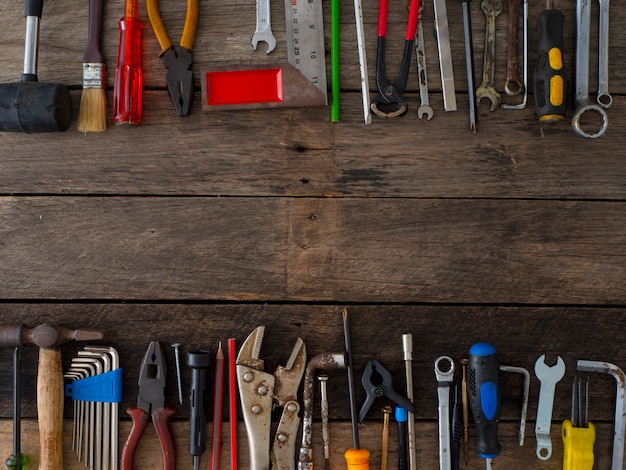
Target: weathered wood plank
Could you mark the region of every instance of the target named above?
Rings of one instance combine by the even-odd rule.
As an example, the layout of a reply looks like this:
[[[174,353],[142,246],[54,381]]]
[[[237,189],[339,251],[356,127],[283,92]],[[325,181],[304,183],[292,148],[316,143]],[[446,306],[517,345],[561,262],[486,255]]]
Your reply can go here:
[[[544,353],[550,363],[560,354],[566,364],[566,375],[558,385],[554,409],[554,420],[570,417],[571,387],[578,359],[607,361],[626,369],[626,352],[622,346],[624,311],[620,308],[522,307],[419,305],[349,305],[358,404],[366,399],[360,383],[360,375],[368,360],[376,358],[392,372],[396,389],[403,394],[405,382],[401,335],[411,332],[414,344],[413,363],[414,391],[417,419],[437,420],[437,397],[433,363],[438,356],[447,355],[457,361],[457,381],[461,378],[460,358],[467,357],[470,346],[479,341],[489,341],[497,347],[500,363],[524,367],[534,375],[534,361]],[[32,327],[45,322],[70,327],[102,331],[106,337],[99,343],[115,347],[119,352],[124,373],[123,410],[136,402],[138,370],[149,341],[161,341],[168,364],[167,404],[177,404],[174,358],[170,344],[180,342],[182,353],[197,348],[216,350],[217,342],[236,337],[238,348],[252,330],[261,324],[267,327],[261,351],[266,370],[273,371],[287,360],[297,337],[305,341],[308,357],[324,352],[344,352],[341,305],[269,304],[79,304],[4,304],[0,306],[0,317],[2,325],[23,324]],[[605,374],[590,374],[590,418],[594,421],[612,421],[614,412],[616,383],[614,379]],[[350,420],[346,376],[344,370],[329,371],[330,418],[334,420]],[[24,347],[23,400],[23,417],[36,417],[35,381],[37,354],[36,346]],[[519,420],[522,392],[522,378],[515,374],[502,374],[502,419],[510,421]],[[0,351],[0,402],[0,417],[11,417],[12,355],[10,348]],[[535,418],[540,383],[533,377],[530,394],[528,420]],[[83,344],[69,343],[62,347],[62,356],[66,368]],[[183,365],[182,376],[184,396],[189,393],[190,371]],[[373,406],[367,420],[381,420],[380,407]],[[189,417],[186,405],[179,414],[180,419]],[[69,402],[66,406],[66,417],[72,416]],[[386,400],[377,402],[381,407]]]
[[[126,299],[306,301],[585,304],[624,305],[625,214],[619,203],[574,201],[362,199],[332,198],[213,198],[7,197],[0,199],[3,269],[0,275],[0,297],[7,299]]]
[[[409,115],[393,122],[376,119],[371,126],[363,126],[360,94],[344,94],[342,123],[330,123],[327,108],[201,114],[197,105],[192,115],[182,119],[176,115],[166,92],[145,92],[144,120],[139,127],[110,127],[105,134],[78,135],[73,124],[69,132],[51,135],[0,134],[0,194],[39,194],[190,195],[412,197],[437,198],[531,198],[624,200],[626,196],[626,172],[622,149],[626,136],[626,99],[617,98],[609,112],[609,130],[600,140],[577,138],[568,122],[541,127],[531,107],[521,111],[479,111],[479,134],[468,132],[467,102],[459,100],[459,112],[443,114],[440,96],[432,97],[432,104],[441,110],[430,122],[419,121],[416,115],[419,99],[411,94]]]
[[[531,468],[539,470],[562,470],[562,443],[559,435],[561,423],[554,423],[552,428],[553,454],[549,461],[541,461],[536,458],[534,434],[530,425],[524,447],[519,447],[517,443],[517,428],[512,423],[501,424],[499,435],[503,451],[494,462],[494,468]],[[416,441],[418,468],[438,469],[437,424],[432,422],[416,422],[416,429],[420,437]],[[136,454],[135,470],[151,470],[162,467],[161,454],[153,427],[148,426]],[[349,424],[344,422],[333,422],[330,427],[331,443],[331,468],[345,468],[344,452],[351,444],[351,433]],[[381,423],[368,423],[360,427],[361,446],[371,451],[370,468],[379,468],[381,459]],[[595,452],[597,468],[610,468],[612,439],[612,427],[604,423],[596,423],[597,438]],[[187,452],[189,430],[187,422],[175,422],[172,428],[176,445],[177,469],[192,469],[191,457]],[[38,460],[37,424],[32,421],[24,421],[25,434],[22,443],[23,454],[28,456],[30,466],[36,468]],[[64,430],[64,465],[66,470],[80,470],[84,468],[84,462],[77,462],[75,453],[71,449],[71,422],[67,421]],[[240,423],[238,430],[238,468],[249,468],[249,454],[244,425]],[[314,423],[313,438],[314,468],[324,468],[324,457],[322,451],[321,427],[318,421]],[[12,430],[10,421],[2,420],[0,424],[0,452],[8,456],[12,448]],[[397,464],[397,433],[395,425],[391,422],[389,438],[388,468],[395,468]],[[222,433],[221,468],[230,468],[229,429],[225,423]],[[462,467],[470,470],[482,470],[486,464],[473,449],[475,438],[473,432],[470,438],[469,465]],[[202,465],[209,465],[211,453],[210,441],[211,429],[207,429],[207,449],[202,458]],[[123,421],[120,426],[121,447],[130,430],[129,421]],[[299,449],[299,438],[295,448]]]

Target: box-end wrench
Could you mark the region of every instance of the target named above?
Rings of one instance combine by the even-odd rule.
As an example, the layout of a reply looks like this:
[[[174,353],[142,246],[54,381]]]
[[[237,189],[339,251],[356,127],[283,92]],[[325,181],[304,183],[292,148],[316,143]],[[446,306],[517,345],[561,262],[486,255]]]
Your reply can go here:
[[[613,453],[611,470],[622,470],[624,457],[624,436],[626,432],[626,402],[625,398],[626,376],[623,370],[617,366],[611,363],[596,361],[579,360],[577,363],[577,370],[584,372],[594,372],[607,373],[615,378],[617,385],[614,430]]]
[[[456,111],[457,107],[456,100],[452,60],[446,4],[446,0],[433,0],[435,23],[440,63],[440,70],[445,111]]]
[[[417,69],[420,95],[420,105],[417,112],[419,119],[423,119],[424,115],[429,121],[433,116],[434,112],[429,103],[427,75],[422,20],[422,14],[424,7],[424,2],[421,1],[419,10],[415,44],[416,44]]]
[[[256,51],[259,42],[265,42],[267,45],[266,54],[270,54],[276,47],[276,40],[271,29],[271,23],[270,0],[256,0],[256,29],[251,40],[252,48]]]
[[[527,103],[528,95],[528,15],[529,17],[528,8],[528,0],[523,0],[523,61],[524,59],[523,68],[523,82],[522,86],[523,92],[523,98],[521,103],[515,105],[505,104],[500,105],[504,109],[509,109],[513,110],[524,109]],[[508,72],[507,75],[507,82],[505,85],[505,90],[509,95],[508,84]]]
[[[599,77],[598,84],[597,103],[607,110],[612,104],[612,98],[609,92],[609,88],[608,84],[609,78],[608,60],[609,50],[609,8],[610,0],[599,0],[599,31],[598,29],[599,43]]]
[[[481,4],[481,8],[486,18],[485,46],[483,68],[483,81],[476,91],[476,97],[478,105],[483,98],[488,98],[491,102],[490,111],[494,111],[501,104],[501,96],[495,87],[495,73],[496,29],[496,19],[503,10],[502,0],[482,0]]]
[[[605,132],[608,125],[608,119],[605,110],[596,104],[591,103],[589,96],[589,56],[590,34],[590,0],[577,0],[577,8],[576,15],[577,19],[576,42],[576,55],[575,78],[576,87],[575,100],[575,110],[572,122],[575,132],[579,135],[586,138],[600,138]],[[582,129],[580,121],[582,117],[588,111],[592,111],[600,115],[602,122],[599,130],[594,133],[589,133]]]
[[[434,369],[437,382],[438,402],[439,438],[439,454],[440,470],[451,470],[452,465],[451,458],[451,436],[450,413],[450,390],[453,382],[455,366],[453,360],[447,356],[441,356],[435,360]]]
[[[518,48],[519,42],[518,37],[519,15],[519,11],[522,4],[522,0],[508,0],[508,25],[507,48],[507,71],[505,85],[505,93],[510,96],[515,96],[519,94],[524,90],[524,86],[518,75]]]
[[[545,355],[541,355],[537,360],[535,364],[535,374],[541,383],[537,412],[535,431],[537,443],[536,454],[540,460],[547,460],[551,457],[552,451],[552,446],[550,434],[554,397],[556,385],[563,377],[565,373],[565,364],[562,358],[559,356],[555,365],[551,367],[545,363]]]

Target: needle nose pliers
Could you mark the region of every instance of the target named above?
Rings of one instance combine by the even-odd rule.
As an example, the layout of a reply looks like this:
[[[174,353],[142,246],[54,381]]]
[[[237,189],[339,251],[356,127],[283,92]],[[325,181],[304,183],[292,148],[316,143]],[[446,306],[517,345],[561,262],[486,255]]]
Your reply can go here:
[[[378,32],[376,79],[379,97],[371,103],[371,110],[378,116],[388,118],[400,117],[405,114],[408,108],[407,101],[402,95],[406,86],[409,72],[412,52],[417,26],[420,0],[411,0],[409,10],[405,41],[405,47],[399,73],[394,83],[390,82],[386,76],[385,53],[385,44],[387,29],[388,0],[380,0],[379,5]]]
[[[159,57],[163,59],[167,71],[166,82],[169,93],[178,115],[188,115],[192,99],[194,88],[192,68],[192,50],[195,37],[198,19],[198,0],[187,0],[187,9],[184,27],[179,45],[173,45],[163,24],[158,6],[157,0],[146,0],[146,5],[150,21],[161,50]]]
[[[151,416],[160,444],[163,458],[164,470],[176,470],[175,448],[169,427],[170,418],[177,412],[175,408],[165,406],[166,366],[159,342],[151,342],[147,350],[141,365],[139,381],[139,393],[137,399],[137,406],[129,408],[126,412],[132,417],[132,428],[122,451],[121,470],[132,470],[135,452],[148,422]]]

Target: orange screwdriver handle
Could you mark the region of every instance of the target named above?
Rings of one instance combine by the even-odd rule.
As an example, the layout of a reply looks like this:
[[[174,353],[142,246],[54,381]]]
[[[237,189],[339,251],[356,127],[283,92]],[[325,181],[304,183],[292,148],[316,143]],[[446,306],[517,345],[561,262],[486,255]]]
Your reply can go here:
[[[350,448],[346,450],[344,455],[347,465],[348,470],[369,470],[369,464],[370,452],[366,449],[361,448],[357,449]]]
[[[171,417],[178,411],[174,408],[168,407],[163,407],[152,412],[153,423],[161,446],[163,460],[164,470],[175,470],[176,466],[175,449],[169,425]]]
[[[139,408],[137,407],[132,407],[126,410],[132,420],[132,427],[126,442],[122,451],[121,466],[121,470],[132,470],[134,461],[135,452],[149,419],[149,415]]]
[[[142,80],[141,57],[141,33],[144,26],[136,13],[138,8],[131,8],[127,6],[126,11],[132,15],[127,14],[119,21],[120,37],[114,87],[113,114],[113,119],[116,124],[139,124],[142,116]],[[138,0],[126,0],[132,4],[136,4]]]

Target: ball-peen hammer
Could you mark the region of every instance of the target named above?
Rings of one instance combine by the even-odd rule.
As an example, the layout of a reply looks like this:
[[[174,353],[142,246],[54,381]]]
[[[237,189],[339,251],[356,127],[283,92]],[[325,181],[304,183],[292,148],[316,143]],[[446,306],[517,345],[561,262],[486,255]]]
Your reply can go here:
[[[16,347],[34,343],[40,348],[38,365],[37,388],[37,402],[40,439],[40,470],[58,470],[64,468],[62,446],[63,423],[64,383],[60,351],[58,346],[72,340],[80,341],[97,340],[103,338],[103,334],[97,331],[79,330],[73,330],[63,327],[43,324],[31,329],[22,325],[12,326],[0,326],[0,347]]]

